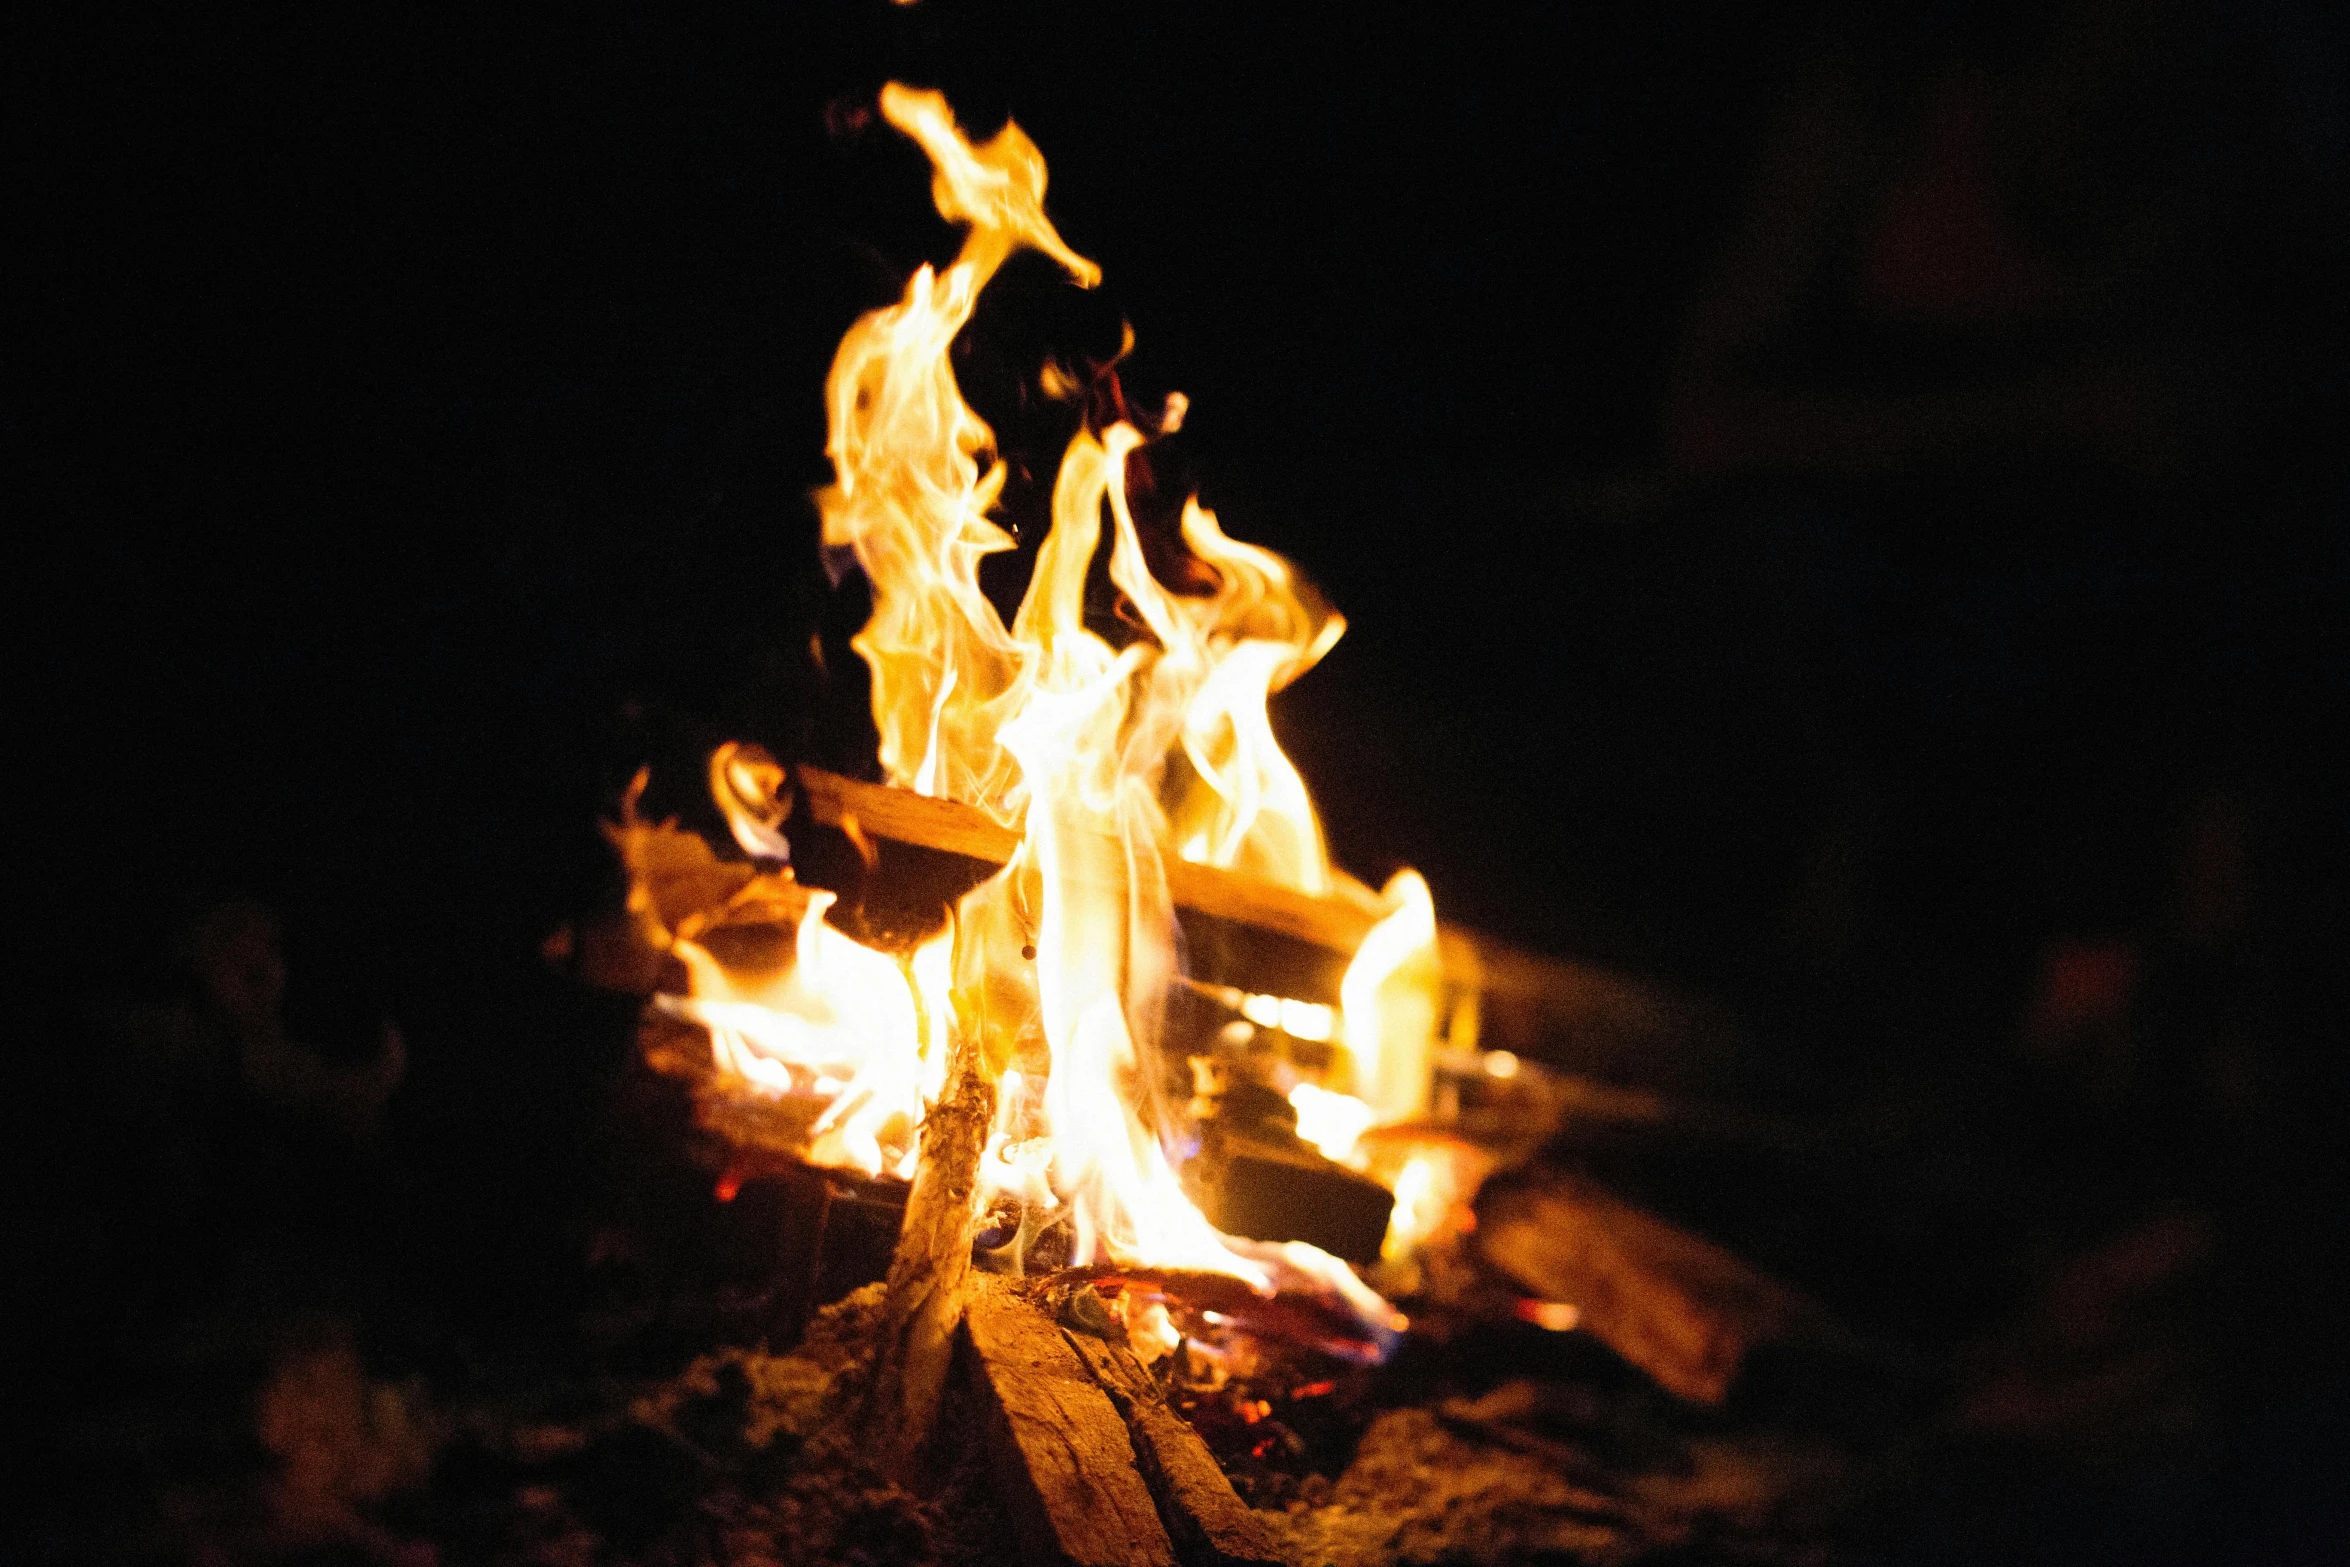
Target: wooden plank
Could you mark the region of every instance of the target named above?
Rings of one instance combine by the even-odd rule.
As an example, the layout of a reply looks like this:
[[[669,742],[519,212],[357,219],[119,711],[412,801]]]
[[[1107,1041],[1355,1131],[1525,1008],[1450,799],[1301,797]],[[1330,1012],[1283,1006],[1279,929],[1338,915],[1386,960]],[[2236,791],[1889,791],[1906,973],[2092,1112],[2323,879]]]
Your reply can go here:
[[[977,807],[850,779],[802,765],[795,774],[812,817],[821,824],[844,828],[853,820],[857,832],[956,853],[998,865],[1008,862],[1022,836]],[[1377,907],[1361,899],[1340,894],[1318,897],[1222,869],[1171,859],[1166,865],[1170,894],[1179,907],[1289,935],[1350,956],[1379,916]]]
[[[1576,1177],[1552,1173],[1489,1187],[1477,1203],[1476,1247],[1486,1260],[1534,1297],[1577,1308],[1581,1326],[1670,1391],[1695,1402],[1717,1405],[1726,1399],[1752,1350],[1829,1331],[1825,1312],[1801,1293],[1761,1273],[1727,1250]]]
[[[947,851],[999,865],[1008,861],[1021,840],[1021,832],[1003,825],[977,807],[885,786],[865,783],[803,765],[793,773],[810,813],[818,823],[846,829],[851,819],[862,833]]]
[[[972,1293],[963,1324],[972,1390],[987,1420],[992,1458],[1027,1559],[1070,1567],[1174,1567],[1178,1558],[1138,1464],[1127,1422],[1055,1322],[1004,1286],[990,1284]]]
[[[1084,1332],[1064,1330],[1068,1341],[1126,1421],[1139,1467],[1186,1567],[1275,1567],[1282,1560],[1254,1512],[1239,1498],[1195,1429],[1165,1402],[1155,1382],[1129,1350]]]

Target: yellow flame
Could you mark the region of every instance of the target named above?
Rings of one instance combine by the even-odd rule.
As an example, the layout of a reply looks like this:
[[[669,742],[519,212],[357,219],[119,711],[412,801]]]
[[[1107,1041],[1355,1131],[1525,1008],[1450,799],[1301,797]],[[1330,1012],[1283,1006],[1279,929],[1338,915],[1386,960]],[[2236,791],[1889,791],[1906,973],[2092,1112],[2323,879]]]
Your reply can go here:
[[[1392,877],[1382,895],[1393,910],[1365,935],[1340,986],[1344,1036],[1353,1063],[1355,1088],[1381,1122],[1400,1120],[1419,1113],[1426,1105],[1439,995],[1434,908],[1426,883],[1415,871],[1402,870]]]
[[[1146,437],[1128,422],[1078,429],[1063,454],[1029,584],[1008,626],[980,586],[981,562],[1014,542],[991,515],[1007,481],[989,428],[961,397],[949,355],[983,288],[1015,250],[1035,249],[1087,287],[1100,270],[1065,244],[1044,212],[1045,160],[1015,124],[977,145],[962,134],[942,97],[892,84],[880,96],[883,115],[930,156],[936,209],[966,232],[952,264],[915,271],[898,302],[865,314],[844,336],[825,385],[833,482],[817,496],[825,545],[852,552],[872,585],[873,616],[853,643],[869,665],[882,768],[893,785],[978,806],[1024,834],[1010,865],[964,899],[947,934],[901,963],[855,944],[825,922],[826,896],[798,890],[784,870],[747,871],[733,896],[798,914],[790,966],[758,975],[720,961],[698,928],[665,932],[692,983],[676,1010],[707,1023],[719,1065],[759,1092],[829,1094],[812,1159],[903,1169],[923,1102],[939,1094],[950,1032],[976,1039],[1004,1089],[982,1164],[986,1189],[1068,1216],[1075,1258],[1219,1269],[1266,1287],[1302,1275],[1343,1294],[1374,1324],[1393,1314],[1342,1265],[1309,1247],[1226,1243],[1184,1195],[1165,1149],[1158,1035],[1177,961],[1168,856],[1231,869],[1315,895],[1339,887],[1306,787],[1274,737],[1267,698],[1320,660],[1345,624],[1272,552],[1234,540],[1192,499],[1179,523],[1200,579],[1178,593],[1153,576],[1127,493],[1127,467]],[[1424,1090],[1428,1025],[1412,1021],[1410,988],[1432,991],[1433,916],[1424,885],[1407,874],[1348,974],[1342,1025],[1360,1095],[1381,1116],[1411,1112]],[[731,747],[712,758],[712,787],[742,848],[770,868],[787,858],[780,774]],[[1266,997],[1271,1020],[1301,1040],[1332,1041],[1341,1023],[1328,1006]],[[1106,575],[1133,635],[1114,645],[1095,630],[1087,599],[1106,545]],[[1039,385],[1082,408],[1077,378],[1049,364]],[[1162,428],[1174,429],[1188,405],[1170,396]],[[696,866],[697,888],[724,877]]]
[[[794,960],[786,972],[750,983],[692,938],[677,938],[671,949],[686,966],[691,993],[668,1009],[710,1028],[716,1064],[770,1095],[809,1091],[831,1100],[812,1125],[811,1163],[908,1173],[928,1075],[933,1077],[944,1051],[922,1052],[915,993],[897,962],[838,933],[822,917],[833,895],[813,889],[796,934]]]
[[[920,946],[904,963],[857,943],[826,922],[834,894],[800,886],[788,873],[719,862],[701,840],[670,823],[648,824],[636,814],[645,780],[641,774],[624,799],[621,821],[608,829],[631,875],[630,911],[644,941],[676,958],[686,974],[686,996],[659,998],[662,1009],[708,1030],[714,1070],[750,1094],[809,1105],[804,1156],[814,1163],[877,1173],[910,1171],[923,1107],[938,1091],[947,1051],[947,932]],[[711,759],[711,785],[738,842],[765,860],[789,856],[779,823],[781,770],[755,748],[726,746]]]
[[[1175,595],[1152,577],[1126,492],[1126,463],[1145,438],[1127,422],[1075,433],[1052,490],[1052,524],[1008,628],[979,589],[979,561],[1011,541],[987,516],[1005,481],[986,426],[961,399],[947,354],[986,280],[1017,247],[1037,248],[1087,285],[1099,271],[1064,245],[1042,210],[1045,165],[1016,125],[976,147],[960,135],[942,99],[892,86],[882,110],[931,155],[938,211],[968,227],[960,255],[944,274],[917,272],[900,303],[867,315],[845,337],[828,384],[835,483],[819,497],[827,544],[852,548],[874,587],[875,614],[855,644],[870,663],[883,769],[900,785],[977,804],[1024,826],[1023,847],[1002,875],[970,895],[960,924],[974,950],[956,964],[976,991],[1030,998],[1033,1016],[979,1021],[1012,1036],[990,1047],[1001,1058],[1028,1058],[1039,1034],[1048,1068],[1036,1125],[998,1126],[992,1180],[1020,1180],[1006,1152],[1050,1135],[1050,1185],[1075,1224],[1075,1255],[1218,1268],[1265,1282],[1266,1269],[1230,1251],[1184,1195],[1161,1143],[1156,1034],[1175,958],[1162,846],[1174,840],[1166,793],[1204,858],[1317,891],[1329,884],[1325,850],[1301,781],[1273,742],[1264,697],[1326,651],[1343,624],[1300,590],[1279,558],[1228,539],[1196,502],[1185,509],[1183,534],[1216,583],[1207,595]],[[1144,635],[1115,648],[1087,625],[1088,580],[1108,533],[1107,575]],[[1179,749],[1189,764],[1184,785],[1169,789],[1167,759]]]
[[[1382,1245],[1382,1256],[1394,1261],[1410,1254],[1434,1232],[1450,1207],[1437,1165],[1427,1155],[1414,1155],[1408,1160],[1395,1180],[1389,1228]]]
[[[843,339],[828,378],[829,440],[836,482],[817,496],[826,545],[853,547],[874,588],[873,617],[853,643],[871,668],[882,764],[892,783],[989,807],[1011,819],[1016,774],[996,735],[1021,704],[1032,649],[1014,641],[979,588],[977,563],[1013,542],[987,515],[1005,483],[988,426],[962,401],[947,354],[987,281],[1014,250],[1027,245],[1055,258],[1083,285],[1098,280],[1098,268],[1066,247],[1042,211],[1046,165],[1033,143],[1013,123],[976,148],[962,137],[942,96],[892,85],[880,97],[884,116],[923,146],[934,166],[933,196],[943,217],[969,225],[961,253],[942,275],[919,269],[899,304],[864,315]]]
[[[1394,1200],[1381,1254],[1390,1261],[1402,1260],[1426,1248],[1441,1232],[1471,1226],[1470,1203],[1493,1167],[1492,1155],[1456,1138],[1433,1138],[1410,1145],[1392,1180]]]
[[[1181,743],[1193,782],[1171,804],[1171,825],[1190,860],[1238,870],[1316,894],[1329,890],[1331,875],[1324,840],[1305,785],[1272,733],[1267,698],[1316,663],[1342,635],[1346,622],[1309,595],[1279,556],[1224,536],[1213,515],[1193,501],[1183,510],[1182,535],[1196,556],[1216,568],[1220,587],[1193,619],[1212,666],[1185,710]]]

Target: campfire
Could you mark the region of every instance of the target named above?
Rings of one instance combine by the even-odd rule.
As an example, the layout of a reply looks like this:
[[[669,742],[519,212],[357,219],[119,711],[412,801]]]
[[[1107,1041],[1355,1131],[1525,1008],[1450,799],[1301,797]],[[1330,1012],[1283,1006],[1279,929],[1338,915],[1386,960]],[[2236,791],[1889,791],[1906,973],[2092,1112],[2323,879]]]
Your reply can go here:
[[[1253,7],[1053,11],[862,2],[717,19],[648,6],[455,21],[349,9],[257,36],[196,7],[35,37],[35,379],[20,432],[61,612],[25,737],[57,753],[30,832],[45,861],[24,1049],[28,1556],[109,1562],[1002,1567],[1012,1561],[1295,1564],[2335,1559],[2344,1335],[2330,1319],[2344,876],[2317,717],[2333,709],[2323,280],[2342,272],[2308,50],[2221,7],[2005,7],[1998,15],[1458,11],[1384,29]]]
[[[664,974],[641,1035],[648,1060],[690,1084],[729,1199],[748,1175],[785,1170],[826,1209],[848,1199],[896,1225],[885,1288],[864,1324],[874,1367],[853,1421],[865,1454],[897,1474],[920,1462],[960,1355],[1034,1550],[1072,1560],[1274,1559],[1222,1471],[1296,1439],[1279,1420],[1392,1354],[1412,1325],[1398,1305],[1485,1293],[1485,1307],[1553,1332],[1585,1326],[1678,1394],[1718,1403],[1754,1344],[1792,1334],[1808,1308],[1701,1241],[1596,1193],[1546,1186],[1506,1203],[1468,1283],[1462,1260],[1480,1186],[1554,1129],[1570,1086],[1503,1045],[1558,1021],[1665,1005],[1593,973],[1520,955],[1439,923],[1426,882],[1406,869],[1375,890],[1334,865],[1305,783],[1274,737],[1267,700],[1314,668],[1346,623],[1281,556],[1229,536],[1194,496],[1169,513],[1152,473],[1152,445],[1185,417],[1179,393],[1148,414],[1129,407],[1114,366],[1036,366],[1034,393],[1068,405],[1073,422],[1026,587],[1008,618],[982,582],[982,563],[1017,546],[996,515],[1008,468],[956,383],[952,352],[990,278],[1019,250],[1038,252],[1083,289],[1101,277],[1044,215],[1045,161],[1016,124],[974,144],[940,96],[890,85],[881,113],[929,156],[937,212],[965,232],[959,256],[850,328],[825,386],[834,482],[818,495],[825,549],[871,584],[872,617],[853,644],[869,667],[882,783],[861,782],[730,742],[709,756],[707,785],[732,837],[720,845],[643,815],[641,773],[608,832],[630,874],[630,927]],[[819,1214],[804,1277],[842,1282]]]
[[[2308,51],[2216,8],[2005,8],[1995,17],[1457,11],[1385,28],[1258,8],[1092,11],[861,2],[720,19],[636,6],[544,19],[337,12],[259,37],[196,8],[36,38],[35,372],[19,433],[59,620],[25,738],[53,743],[24,1049],[30,1556],[111,1562],[1001,1567],[1009,1562],[1692,1563],[2333,1558],[2346,1336],[2330,1322],[2343,880],[2317,726],[2332,687],[2323,280],[2342,271]]]

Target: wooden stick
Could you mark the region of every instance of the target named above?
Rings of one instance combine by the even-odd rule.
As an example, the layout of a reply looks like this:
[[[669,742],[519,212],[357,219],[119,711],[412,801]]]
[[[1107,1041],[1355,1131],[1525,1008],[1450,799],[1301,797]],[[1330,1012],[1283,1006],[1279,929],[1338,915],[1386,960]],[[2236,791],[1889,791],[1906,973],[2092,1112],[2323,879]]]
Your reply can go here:
[[[965,1287],[978,1217],[978,1181],[981,1156],[995,1112],[996,1088],[981,1041],[973,1034],[958,1028],[945,1091],[923,1120],[919,1160],[886,1284],[883,1339],[865,1414],[877,1457],[890,1470],[904,1472],[930,1435],[951,1361],[955,1329],[964,1312]]]
[[[972,1390],[986,1418],[990,1452],[1027,1560],[1077,1567],[1175,1567],[1177,1556],[1141,1473],[1127,1424],[1055,1321],[1007,1287],[990,1281],[972,1293],[965,1318]]]

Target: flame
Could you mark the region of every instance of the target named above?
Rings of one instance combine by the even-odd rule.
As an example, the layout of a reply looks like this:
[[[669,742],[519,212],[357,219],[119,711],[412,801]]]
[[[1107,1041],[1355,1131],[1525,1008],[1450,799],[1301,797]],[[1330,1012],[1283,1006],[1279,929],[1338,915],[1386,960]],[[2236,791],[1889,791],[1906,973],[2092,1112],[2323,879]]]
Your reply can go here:
[[[1326,1157],[1339,1162],[1350,1162],[1364,1133],[1375,1120],[1375,1112],[1364,1100],[1302,1081],[1292,1089],[1288,1099],[1297,1116],[1296,1136],[1316,1146]]]
[[[1392,876],[1383,895],[1393,910],[1364,937],[1340,986],[1343,1027],[1359,1093],[1381,1121],[1399,1120],[1418,1113],[1425,1105],[1436,1020],[1436,928],[1432,898],[1422,877],[1405,869]]]
[[[1391,911],[1364,937],[1341,982],[1341,1021],[1354,1095],[1301,1081],[1289,1093],[1300,1137],[1316,1144],[1327,1157],[1384,1180],[1394,1196],[1382,1248],[1383,1259],[1399,1263],[1420,1251],[1460,1218],[1490,1166],[1484,1155],[1456,1139],[1443,1136],[1413,1137],[1374,1153],[1364,1137],[1375,1126],[1406,1122],[1426,1112],[1441,990],[1433,901],[1422,877],[1406,869],[1393,876],[1382,894]],[[1516,1071],[1516,1059],[1497,1052],[1493,1057],[1497,1076]]]
[[[1277,555],[1224,536],[1213,514],[1191,500],[1183,511],[1181,534],[1195,555],[1215,568],[1220,588],[1194,616],[1212,666],[1184,711],[1181,749],[1194,783],[1180,793],[1169,815],[1184,859],[1239,870],[1318,895],[1330,889],[1332,875],[1322,833],[1305,784],[1272,735],[1267,697],[1319,661],[1344,632],[1344,619],[1322,607]]]
[[[987,281],[1018,247],[1033,247],[1056,259],[1084,286],[1099,280],[1099,269],[1067,248],[1042,212],[1047,171],[1040,153],[1014,123],[977,148],[961,136],[943,97],[891,83],[880,96],[884,116],[921,145],[934,165],[933,197],[942,216],[969,226],[960,254],[943,274],[919,268],[898,305],[869,313],[852,327],[837,351],[826,388],[834,484],[817,496],[825,545],[853,548],[873,587],[873,616],[852,644],[870,666],[881,762],[892,783],[982,805],[1014,821],[1019,775],[998,733],[1026,703],[1035,649],[1010,635],[978,584],[978,562],[1014,542],[988,515],[1006,481],[988,426],[962,401],[948,355]]]
[[[944,1047],[908,1050],[906,1044],[925,1038],[915,988],[897,962],[842,935],[823,920],[833,894],[810,889],[808,910],[798,922],[794,960],[785,972],[750,983],[692,938],[678,937],[670,948],[687,969],[691,994],[685,999],[663,998],[663,1009],[709,1028],[716,1065],[757,1091],[777,1096],[805,1092],[830,1100],[811,1126],[807,1157],[811,1163],[911,1175],[914,1150],[913,1132],[944,1063]],[[916,954],[917,964],[933,951],[944,954],[944,938],[936,938]]]
[[[949,1035],[976,1039],[1002,1090],[981,1166],[984,1189],[1071,1225],[1074,1261],[1218,1270],[1265,1290],[1302,1278],[1342,1296],[1381,1333],[1400,1320],[1343,1265],[1310,1247],[1239,1242],[1218,1235],[1184,1193],[1170,1159],[1158,1036],[1177,962],[1170,858],[1230,869],[1309,894],[1369,894],[1334,870],[1306,786],[1274,737],[1267,700],[1326,655],[1346,624],[1277,554],[1231,539],[1196,498],[1183,504],[1178,531],[1197,569],[1178,592],[1153,575],[1127,491],[1129,465],[1148,437],[1127,420],[1079,428],[1064,451],[1029,584],[1008,625],[980,586],[981,562],[1015,543],[992,516],[1007,481],[989,426],[962,400],[949,353],[991,277],[1019,249],[1039,251],[1082,287],[1100,278],[1044,216],[1045,161],[1016,124],[977,144],[963,135],[941,95],[889,85],[880,109],[930,157],[936,209],[965,232],[951,264],[917,269],[897,302],[864,315],[844,336],[825,385],[833,482],[817,495],[825,546],[852,554],[872,585],[873,616],[853,642],[870,667],[881,767],[892,785],[977,806],[1023,834],[1009,865],[962,900],[949,929],[902,962],[857,944],[825,921],[829,898],[790,881],[780,769],[743,747],[712,758],[710,784],[739,846],[753,858],[714,921],[663,921],[661,888],[679,877],[630,806],[614,837],[631,858],[639,923],[685,965],[690,993],[669,1008],[708,1027],[717,1069],[758,1094],[823,1096],[807,1157],[872,1170],[909,1168],[922,1105],[941,1091]],[[1415,1113],[1424,1097],[1434,1005],[1434,916],[1424,882],[1402,872],[1346,977],[1342,1009],[1269,997],[1270,1019],[1299,1039],[1346,1042],[1357,1098],[1325,1091],[1350,1145],[1371,1120]],[[761,970],[709,945],[735,919],[756,915],[792,923],[791,963]],[[1126,633],[1113,645],[1087,611],[1105,574]],[[683,882],[707,891],[718,871],[696,864]],[[1174,429],[1188,405],[1174,395],[1160,427]],[[1046,382],[1078,391],[1069,372],[1048,364]]]
[[[961,399],[947,354],[989,277],[1019,247],[1038,249],[1088,287],[1100,272],[1066,246],[1042,211],[1045,165],[1015,124],[976,146],[960,134],[942,98],[892,85],[882,93],[882,113],[930,154],[939,213],[967,229],[958,257],[941,275],[918,270],[898,304],[868,314],[843,339],[828,385],[835,483],[818,497],[826,544],[851,549],[873,584],[875,613],[855,644],[870,665],[883,768],[894,784],[979,805],[1024,830],[1021,848],[1003,873],[966,899],[957,969],[968,992],[1015,1005],[970,1008],[998,1060],[1045,1058],[1044,1090],[990,1137],[990,1179],[1033,1188],[1038,1171],[1009,1157],[1047,1138],[1046,1183],[1074,1226],[1074,1258],[1217,1269],[1268,1285],[1274,1266],[1229,1248],[1184,1194],[1164,1147],[1157,1033],[1175,963],[1167,849],[1319,893],[1331,884],[1326,850],[1303,783],[1273,740],[1265,699],[1323,655],[1344,627],[1274,554],[1231,540],[1196,500],[1185,505],[1180,532],[1214,584],[1206,594],[1175,594],[1151,574],[1126,490],[1127,463],[1146,437],[1128,421],[1077,431],[1064,454],[1029,586],[1007,627],[979,587],[979,562],[1012,542],[988,515],[1005,483],[989,429]],[[1107,543],[1106,572],[1139,636],[1115,648],[1087,623],[1089,579]]]
[[[1403,1255],[1432,1233],[1450,1207],[1436,1162],[1424,1154],[1415,1154],[1408,1159],[1395,1181],[1389,1229],[1382,1246],[1382,1255],[1392,1260]]]
[[[1425,1110],[1435,1038],[1439,990],[1433,901],[1419,874],[1403,869],[1392,877],[1381,895],[1391,910],[1364,936],[1342,980],[1340,1017],[1352,1095],[1312,1082],[1297,1082],[1287,1097],[1297,1116],[1297,1134],[1334,1160],[1362,1169],[1361,1136],[1375,1124],[1405,1120]],[[1407,1213],[1421,1197],[1405,1183],[1422,1179],[1408,1164],[1396,1183],[1394,1225],[1417,1237],[1433,1229]],[[1276,1003],[1285,1025],[1297,1002]],[[1300,1038],[1329,1037],[1326,1025],[1319,1035],[1288,1029]]]

